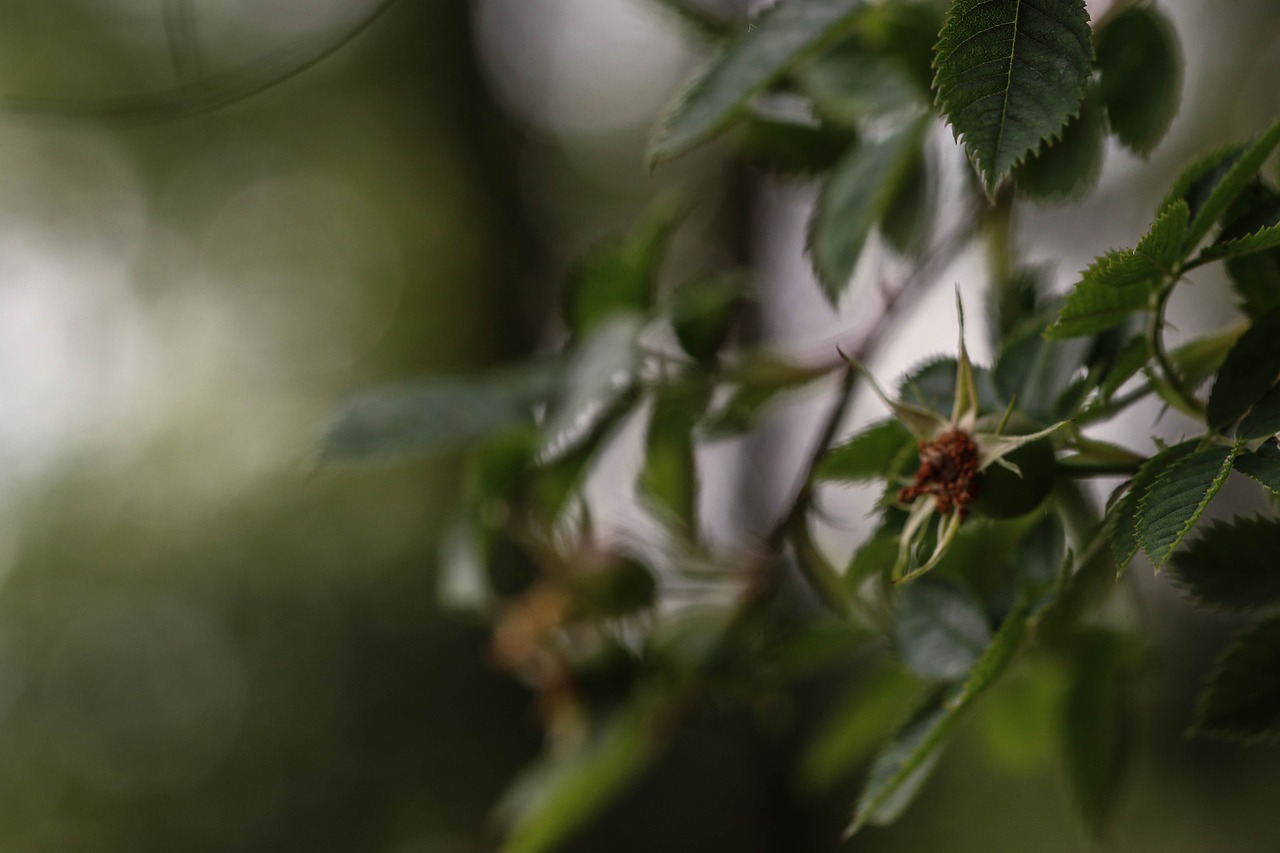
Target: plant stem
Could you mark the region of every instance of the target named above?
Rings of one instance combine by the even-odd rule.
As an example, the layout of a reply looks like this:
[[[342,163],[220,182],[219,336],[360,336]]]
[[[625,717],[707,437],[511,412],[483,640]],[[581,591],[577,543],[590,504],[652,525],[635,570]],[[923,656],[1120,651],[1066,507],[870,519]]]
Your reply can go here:
[[[1158,291],[1147,331],[1147,335],[1150,346],[1160,370],[1161,378],[1171,395],[1169,402],[1181,411],[1197,419],[1202,419],[1205,414],[1205,404],[1186,388],[1171,360],[1165,348],[1163,340],[1163,329],[1166,324],[1164,316],[1170,296],[1178,278],[1174,277]]]

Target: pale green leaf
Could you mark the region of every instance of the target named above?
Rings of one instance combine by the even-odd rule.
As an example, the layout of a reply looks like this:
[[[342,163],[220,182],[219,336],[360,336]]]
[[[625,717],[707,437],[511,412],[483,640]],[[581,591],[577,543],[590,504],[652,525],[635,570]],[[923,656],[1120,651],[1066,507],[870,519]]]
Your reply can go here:
[[[1080,107],[1092,68],[1093,46],[1084,0],[955,0],[940,34],[935,62],[935,86],[941,108],[970,154],[990,194],[1000,180],[1045,140],[1058,134]]]
[[[1113,17],[1096,33],[1097,61],[1100,73],[1099,88],[1113,132],[1122,145],[1144,157],[1152,151],[1164,136],[1178,111],[1183,79],[1182,58],[1176,34],[1167,18],[1153,6],[1134,4]]]
[[[918,154],[925,125],[921,122],[914,123],[878,142],[861,144],[848,154],[834,169],[824,188],[809,225],[808,249],[815,272],[829,301],[835,304],[849,283],[868,236],[888,210],[906,179]]]
[[[1238,449],[1234,447],[1213,446],[1191,453],[1160,473],[1138,505],[1137,538],[1157,570],[1163,567],[1176,547],[1191,530],[1229,475]]]
[[[862,0],[786,0],[757,18],[719,53],[685,93],[676,102],[660,126],[650,146],[649,159],[652,164],[676,156],[720,131],[737,117],[751,98],[782,76],[799,61],[835,42],[849,31],[863,4]]]

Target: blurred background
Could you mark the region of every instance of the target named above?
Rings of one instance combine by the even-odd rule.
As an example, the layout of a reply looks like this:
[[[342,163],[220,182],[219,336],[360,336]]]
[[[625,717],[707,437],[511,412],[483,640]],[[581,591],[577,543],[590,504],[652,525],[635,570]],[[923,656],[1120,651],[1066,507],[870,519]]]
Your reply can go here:
[[[497,847],[491,807],[542,742],[531,694],[489,666],[487,627],[436,606],[433,563],[439,529],[453,509],[458,470],[452,460],[361,471],[316,469],[317,430],[347,394],[380,382],[505,362],[553,344],[556,285],[570,260],[605,233],[626,228],[655,195],[675,185],[700,202],[681,251],[704,262],[754,266],[764,289],[758,338],[799,354],[858,320],[855,304],[834,316],[811,281],[800,247],[813,187],[749,170],[712,146],[649,175],[642,158],[648,130],[702,47],[656,0],[14,0],[0,5],[0,778],[0,851],[360,851],[469,853]],[[574,844],[572,850],[833,850],[861,780],[855,775],[820,793],[795,784],[796,733],[739,708],[695,715],[657,768]],[[1275,850],[1272,804],[1280,783],[1276,752],[1184,741],[1195,689],[1234,623],[1191,610],[1157,578],[1138,604],[1158,662],[1142,685],[1138,759],[1108,850]],[[1253,133],[1280,110],[1280,5],[1272,0],[1167,0],[1187,55],[1183,108],[1170,136],[1148,163],[1111,149],[1099,188],[1080,204],[1029,209],[1019,222],[1024,250],[1053,266],[1062,285],[1094,255],[1137,238],[1176,167],[1205,146]],[[1063,685],[1016,678],[969,723],[917,804],[895,828],[860,834],[850,850],[1087,850],[1054,751],[1032,722]],[[950,281],[918,311],[875,369],[887,377],[952,338]],[[1186,336],[1215,327],[1232,313],[1209,276],[1173,316]],[[749,530],[764,511],[728,472],[712,468],[728,532]],[[1133,445],[1180,426],[1148,409],[1118,428]],[[818,684],[799,707],[818,711],[840,696],[840,684]],[[705,1],[709,10],[739,14],[753,3]],[[726,466],[744,449],[729,445],[709,458]],[[789,471],[783,441],[773,467]]]

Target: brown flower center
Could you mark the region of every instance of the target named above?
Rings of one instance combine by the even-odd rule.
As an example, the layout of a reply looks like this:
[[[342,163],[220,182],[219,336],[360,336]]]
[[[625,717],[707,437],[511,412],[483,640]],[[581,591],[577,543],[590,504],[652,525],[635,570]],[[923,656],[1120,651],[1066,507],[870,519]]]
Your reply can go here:
[[[933,441],[919,443],[920,466],[911,485],[899,490],[898,499],[904,503],[911,503],[921,495],[933,495],[936,499],[936,512],[946,514],[955,509],[963,520],[968,514],[968,504],[977,497],[977,485],[975,481],[979,472],[979,451],[976,443],[970,434],[960,429],[953,429],[938,435]]]

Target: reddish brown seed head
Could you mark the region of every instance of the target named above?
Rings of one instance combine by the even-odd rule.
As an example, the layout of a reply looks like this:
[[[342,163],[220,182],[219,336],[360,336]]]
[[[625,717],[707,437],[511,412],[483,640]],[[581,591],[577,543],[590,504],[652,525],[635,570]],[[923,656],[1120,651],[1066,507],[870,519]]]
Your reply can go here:
[[[933,441],[919,443],[920,466],[915,475],[912,484],[900,490],[898,496],[899,502],[910,503],[922,495],[933,495],[937,512],[943,514],[956,510],[962,519],[968,515],[968,506],[977,496],[977,479],[979,472],[979,450],[971,434],[959,429],[953,429],[938,435]]]

